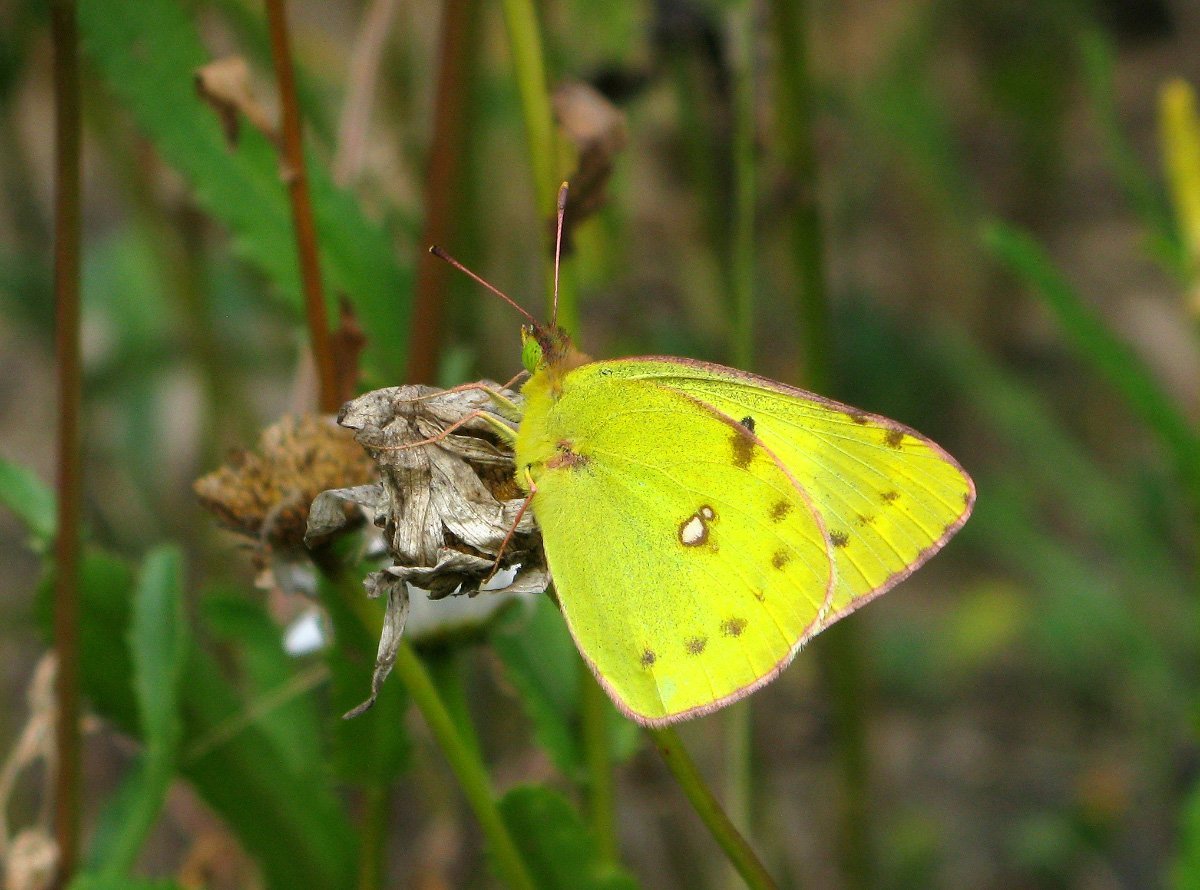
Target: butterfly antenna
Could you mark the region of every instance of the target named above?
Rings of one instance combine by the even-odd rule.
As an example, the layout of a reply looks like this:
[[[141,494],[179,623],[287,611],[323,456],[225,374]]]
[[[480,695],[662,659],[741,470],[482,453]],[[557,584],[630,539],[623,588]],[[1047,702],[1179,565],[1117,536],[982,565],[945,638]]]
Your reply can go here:
[[[438,245],[432,245],[429,249],[430,253],[468,276],[506,302],[529,320],[532,324],[537,325],[537,320],[527,311],[496,287],[468,268],[449,254]]]
[[[553,297],[552,312],[552,326],[557,328],[557,313],[559,290],[559,273],[563,228],[568,189],[568,182],[563,181],[558,192],[557,207],[557,220],[554,265]]]

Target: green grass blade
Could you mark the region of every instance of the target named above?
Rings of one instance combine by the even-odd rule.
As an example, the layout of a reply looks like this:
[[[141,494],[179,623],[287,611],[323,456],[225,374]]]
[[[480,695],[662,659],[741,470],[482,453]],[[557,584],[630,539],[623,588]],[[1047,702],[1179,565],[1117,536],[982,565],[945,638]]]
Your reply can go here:
[[[1004,223],[994,222],[986,226],[983,237],[986,246],[1000,262],[1037,295],[1053,313],[1080,355],[1123,396],[1129,406],[1158,437],[1174,459],[1179,471],[1189,486],[1194,507],[1200,508],[1200,441],[1181,412],[1133,350],[1116,336],[1067,281],[1042,248],[1026,233]]]

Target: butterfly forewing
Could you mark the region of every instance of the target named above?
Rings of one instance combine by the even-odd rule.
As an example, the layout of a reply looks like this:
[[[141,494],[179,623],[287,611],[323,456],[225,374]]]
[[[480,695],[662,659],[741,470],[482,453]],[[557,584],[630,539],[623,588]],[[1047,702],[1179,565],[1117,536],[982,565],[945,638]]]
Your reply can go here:
[[[566,374],[556,400],[543,412],[532,399],[522,423],[529,437],[518,445],[519,460],[534,467],[536,491],[533,502],[563,612],[582,653],[623,711],[644,723],[665,723],[714,709],[766,682],[782,669],[806,638],[821,628],[833,591],[832,545],[812,504],[776,456],[745,426],[677,391],[611,377],[600,366],[586,365]]]
[[[974,484],[958,464],[936,444],[912,430],[897,423],[767,379],[725,367],[681,359],[652,357],[597,364],[611,376],[680,391],[728,416],[753,425],[757,437],[780,459],[805,491],[821,517],[833,546],[837,578],[830,621],[835,620],[902,580],[938,550],[966,521],[974,501]]]

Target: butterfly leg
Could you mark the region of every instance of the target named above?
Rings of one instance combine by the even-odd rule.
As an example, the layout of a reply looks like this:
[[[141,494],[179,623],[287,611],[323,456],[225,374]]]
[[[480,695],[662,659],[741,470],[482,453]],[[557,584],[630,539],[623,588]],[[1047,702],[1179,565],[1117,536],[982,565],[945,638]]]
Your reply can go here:
[[[480,382],[474,382],[459,385],[449,389],[441,390],[412,398],[404,401],[411,402],[430,400],[451,393],[474,391],[481,391],[487,394],[490,400],[496,405],[499,412],[508,419],[519,420],[521,413],[521,408],[517,403],[503,395],[500,391]],[[500,386],[500,390],[509,389],[523,377],[528,376],[528,372],[523,370]]]
[[[518,510],[511,526],[497,551],[492,569],[480,584],[481,588],[491,581],[500,569],[502,556],[515,533],[536,492],[537,488],[527,467],[524,472],[528,493]]]
[[[419,441],[409,442],[399,445],[372,445],[373,450],[384,451],[402,451],[437,443],[447,437],[450,433],[475,419],[482,419],[489,424],[498,435],[507,442],[511,443],[515,441],[516,434],[514,430],[503,423],[500,419],[481,409],[477,409],[472,411],[450,424],[436,435]]]

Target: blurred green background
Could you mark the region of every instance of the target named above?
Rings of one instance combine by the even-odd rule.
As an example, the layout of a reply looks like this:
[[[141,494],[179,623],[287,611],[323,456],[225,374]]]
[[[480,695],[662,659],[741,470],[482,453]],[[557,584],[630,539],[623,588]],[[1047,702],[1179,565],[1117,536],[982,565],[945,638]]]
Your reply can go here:
[[[611,164],[603,206],[579,213],[562,269],[582,348],[594,357],[668,353],[738,364],[903,421],[942,443],[977,480],[977,513],[942,555],[894,592],[852,617],[847,639],[819,639],[752,703],[746,834],[782,887],[1200,887],[1200,585],[1196,572],[1200,484],[1200,133],[1190,86],[1200,82],[1200,7],[1161,0],[774,2],[546,2],[535,7],[547,88],[585,82],[612,105],[579,112],[607,137],[588,162],[569,133],[531,140],[539,100],[519,79],[538,66],[515,26],[517,2],[292,2],[289,11],[327,297],[347,299],[366,338],[359,390],[414,381],[445,386],[519,371],[518,316],[464,277],[421,266],[433,239],[540,316],[545,306],[549,209],[559,180]],[[302,601],[256,588],[250,553],[198,506],[191,484],[281,416],[315,406],[290,213],[273,144],[243,114],[232,146],[193,80],[200,65],[233,54],[248,62],[248,87],[273,122],[278,105],[263,8],[249,0],[80,2],[84,145],[84,687],[92,720],[85,740],[84,857],[95,874],[155,876],[191,887],[482,887],[497,884],[480,831],[423,723],[398,692],[360,722],[337,717],[364,694],[372,639],[292,658],[280,643]],[[523,848],[540,836],[563,855],[529,848],[540,886],[724,887],[735,879],[650,746],[629,730],[614,733],[617,862],[583,827],[589,816],[573,656],[552,613],[425,645],[420,651],[501,791],[533,788],[542,798],[505,797],[505,816]],[[46,650],[46,570],[55,433],[52,273],[52,55],[43,5],[14,0],[0,7],[0,494],[0,759],[17,757],[35,665]],[[156,737],[131,676],[154,675],[130,612],[174,633],[166,657],[172,732]],[[5,869],[18,865],[17,830],[46,824],[44,766],[0,783]],[[682,726],[682,737],[717,790],[731,769],[733,723],[712,716]],[[848,690],[836,680],[846,651],[855,661]]]

